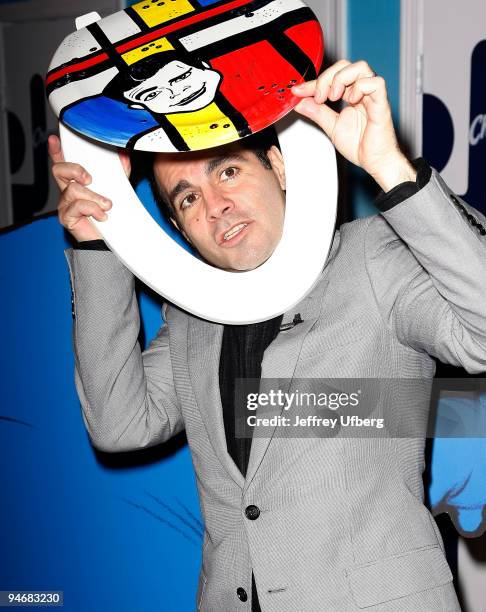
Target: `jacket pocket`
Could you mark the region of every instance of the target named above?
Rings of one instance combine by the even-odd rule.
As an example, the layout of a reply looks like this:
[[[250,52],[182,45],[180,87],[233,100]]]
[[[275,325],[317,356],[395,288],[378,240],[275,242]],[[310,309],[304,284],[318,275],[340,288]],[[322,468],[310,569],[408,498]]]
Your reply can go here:
[[[440,547],[436,545],[410,551],[396,556],[384,558],[372,563],[347,570],[347,574],[352,593],[358,608],[365,608],[450,583],[453,579],[451,571]]]

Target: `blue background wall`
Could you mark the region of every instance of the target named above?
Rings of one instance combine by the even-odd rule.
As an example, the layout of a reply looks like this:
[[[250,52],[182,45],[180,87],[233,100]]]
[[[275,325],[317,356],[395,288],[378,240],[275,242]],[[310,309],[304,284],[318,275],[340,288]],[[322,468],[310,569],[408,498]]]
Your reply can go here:
[[[163,446],[141,452],[112,455],[97,452],[91,447],[83,422],[73,380],[70,291],[68,271],[63,252],[68,245],[64,232],[56,217],[52,216],[0,235],[0,280],[2,288],[0,340],[1,346],[2,399],[0,413],[0,550],[0,589],[64,590],[64,609],[75,612],[116,610],[120,612],[193,610],[200,562],[203,527],[200,517],[191,459],[183,435]],[[154,336],[161,322],[159,299],[142,290],[140,299],[145,345]],[[157,220],[161,221],[155,206],[145,197],[149,210]]]
[[[377,74],[385,78],[395,123],[398,126],[399,114],[399,75],[400,53],[400,0],[348,0],[348,59],[353,62],[364,58]],[[358,168],[352,167],[349,171],[352,216],[356,218],[363,217],[376,213],[373,202],[378,190],[377,185]]]

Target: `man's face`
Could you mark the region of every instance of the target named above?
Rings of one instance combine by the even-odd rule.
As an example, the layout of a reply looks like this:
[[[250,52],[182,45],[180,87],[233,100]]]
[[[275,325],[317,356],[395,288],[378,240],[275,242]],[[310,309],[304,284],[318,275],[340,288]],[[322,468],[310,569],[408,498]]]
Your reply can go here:
[[[216,71],[209,68],[198,68],[177,60],[174,60],[162,67],[151,77],[145,80],[132,89],[123,92],[125,97],[132,102],[133,107],[147,107],[151,112],[166,114],[180,112],[196,111],[205,107],[213,101],[222,76]]]
[[[208,151],[186,154],[157,154],[154,164],[154,174],[163,196],[173,209],[177,225],[185,237],[208,263],[225,270],[240,271],[255,269],[270,257],[282,236],[285,208],[285,175],[282,155],[276,146],[267,151],[272,167],[267,169],[253,152],[242,149],[236,143]]]

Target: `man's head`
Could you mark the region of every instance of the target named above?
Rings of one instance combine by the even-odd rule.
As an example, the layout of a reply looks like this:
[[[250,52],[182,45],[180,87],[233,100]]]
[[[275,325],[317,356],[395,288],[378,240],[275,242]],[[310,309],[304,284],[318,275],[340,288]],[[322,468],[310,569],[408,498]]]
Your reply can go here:
[[[151,185],[157,201],[165,210],[166,214],[205,261],[224,270],[241,271],[254,269],[268,259],[279,242],[282,235],[285,210],[285,174],[283,158],[278,146],[272,143],[276,141],[275,131],[270,130],[265,133],[251,136],[233,144],[198,152],[155,155]]]
[[[156,114],[165,114],[194,111],[202,109],[213,101],[222,78],[219,72],[215,71],[206,63],[186,53],[166,51],[152,55],[133,64],[124,71],[120,73],[108,84],[103,93],[107,96],[128,103],[131,108],[147,109]]]

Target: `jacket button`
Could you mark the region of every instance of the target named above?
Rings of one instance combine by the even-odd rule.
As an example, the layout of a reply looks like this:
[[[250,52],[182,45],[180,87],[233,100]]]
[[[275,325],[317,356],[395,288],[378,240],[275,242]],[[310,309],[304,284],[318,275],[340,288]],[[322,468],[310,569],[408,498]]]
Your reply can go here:
[[[247,601],[248,597],[246,591],[242,587],[238,587],[236,593],[237,591],[237,595],[240,601],[245,602]]]
[[[481,234],[482,236],[486,235],[486,230],[482,225],[479,229],[480,236]]]
[[[245,510],[245,513],[246,517],[250,520],[254,520],[258,518],[260,514],[260,510],[257,506],[253,505],[249,505]]]
[[[458,200],[455,195],[451,194],[450,193],[450,197],[453,203],[457,205],[459,205],[460,204]]]

